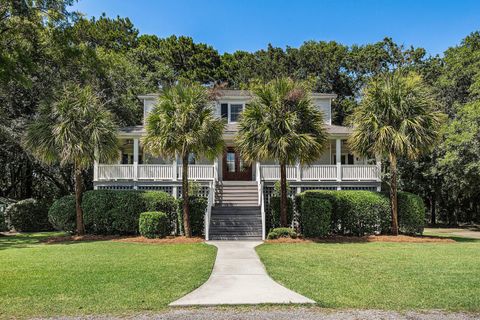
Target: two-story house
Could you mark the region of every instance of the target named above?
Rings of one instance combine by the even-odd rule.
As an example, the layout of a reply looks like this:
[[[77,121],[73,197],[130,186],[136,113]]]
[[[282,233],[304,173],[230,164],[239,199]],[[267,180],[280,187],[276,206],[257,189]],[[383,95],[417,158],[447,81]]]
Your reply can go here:
[[[250,91],[240,90],[221,90],[219,97],[212,104],[218,116],[226,119],[227,124],[224,134],[226,145],[225,152],[212,162],[192,154],[189,159],[189,179],[197,181],[203,186],[203,194],[209,198],[209,206],[206,216],[206,238],[229,239],[257,238],[265,236],[264,207],[270,196],[275,182],[279,180],[280,170],[276,161],[260,162],[250,165],[244,162],[236,150],[234,141],[238,128],[238,122],[243,110],[252,97]],[[331,101],[337,96],[333,94],[312,93],[314,105],[324,112],[325,126],[330,138],[325,153],[316,161],[308,166],[293,165],[287,167],[287,174],[292,194],[313,189],[342,190],[362,189],[369,190],[380,190],[380,177],[381,165],[379,161],[357,157],[349,151],[346,140],[351,132],[351,128],[332,125]],[[148,114],[156,104],[158,94],[149,94],[138,97],[143,100],[144,116],[144,123],[138,126],[121,128],[118,133],[120,144],[118,164],[94,164],[94,189],[119,189],[162,190],[176,197],[180,196],[181,180],[181,159],[165,159],[152,156],[143,151],[141,140],[146,133],[144,124]],[[240,213],[249,213],[262,221],[250,229],[247,222],[242,230],[238,228],[240,221],[231,221]],[[225,218],[229,213],[232,219]]]

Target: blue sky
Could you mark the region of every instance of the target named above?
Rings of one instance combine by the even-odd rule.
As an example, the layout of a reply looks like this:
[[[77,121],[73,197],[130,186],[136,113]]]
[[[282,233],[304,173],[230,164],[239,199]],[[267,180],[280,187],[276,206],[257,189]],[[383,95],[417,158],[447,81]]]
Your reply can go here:
[[[239,50],[254,51],[266,47],[268,43],[283,48],[288,45],[297,47],[307,40],[332,40],[349,45],[376,42],[387,36],[392,37],[396,42],[409,46],[424,47],[431,55],[442,54],[444,50],[459,43],[466,36],[473,31],[480,30],[480,0],[461,0],[455,1],[435,0],[337,0],[294,0],[288,1],[276,0],[210,0],[169,0],[81,0],[73,7],[89,16],[100,16],[104,11],[109,17],[129,17],[142,34],[155,34],[160,37],[174,35],[189,35],[197,42],[203,42],[211,45],[221,53]]]

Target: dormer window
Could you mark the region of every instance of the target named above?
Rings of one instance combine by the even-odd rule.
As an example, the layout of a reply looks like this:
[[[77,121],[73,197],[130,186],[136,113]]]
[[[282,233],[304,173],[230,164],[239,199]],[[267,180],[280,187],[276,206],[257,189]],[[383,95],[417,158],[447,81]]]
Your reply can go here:
[[[239,121],[240,115],[244,108],[244,104],[242,103],[221,103],[221,117],[225,119],[227,119],[228,123],[236,123]]]

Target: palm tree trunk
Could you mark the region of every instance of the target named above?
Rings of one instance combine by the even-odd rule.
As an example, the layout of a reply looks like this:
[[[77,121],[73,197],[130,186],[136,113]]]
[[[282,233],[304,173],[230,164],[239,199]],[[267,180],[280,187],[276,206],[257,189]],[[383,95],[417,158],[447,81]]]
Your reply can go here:
[[[182,187],[183,209],[183,221],[185,236],[190,238],[192,235],[190,226],[189,207],[189,193],[188,188],[189,190],[188,181],[188,152],[182,156]]]
[[[286,172],[286,164],[281,162],[280,167],[280,183],[281,187],[280,204],[280,226],[283,227],[287,227],[287,193]]]
[[[399,230],[398,229],[398,213],[397,190],[397,160],[395,155],[391,154],[390,157],[390,170],[391,175],[390,192],[391,210],[392,220],[391,225],[391,229],[392,235],[398,235]]]
[[[75,189],[76,211],[76,229],[77,235],[83,235],[85,234],[85,230],[83,218],[83,211],[81,207],[82,198],[83,190],[83,183],[82,172],[79,168],[75,168]]]

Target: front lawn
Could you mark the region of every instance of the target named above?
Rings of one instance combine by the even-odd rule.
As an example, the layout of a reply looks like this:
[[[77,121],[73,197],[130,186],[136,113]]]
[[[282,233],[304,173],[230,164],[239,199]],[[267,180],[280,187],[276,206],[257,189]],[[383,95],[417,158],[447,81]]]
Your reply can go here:
[[[189,244],[143,244],[106,241],[84,242],[74,242],[58,244],[43,244],[38,241],[49,234],[33,234],[4,237],[0,237],[0,318],[83,314],[128,313],[150,310],[161,310],[171,302],[191,291],[206,281],[211,272],[215,258],[216,248],[203,243]]]
[[[314,300],[322,307],[337,308],[371,308],[399,310],[418,309],[435,309],[480,311],[480,241],[471,240],[471,242],[451,243],[332,243],[266,244],[257,247],[257,251],[268,272],[275,280],[289,288]]]

